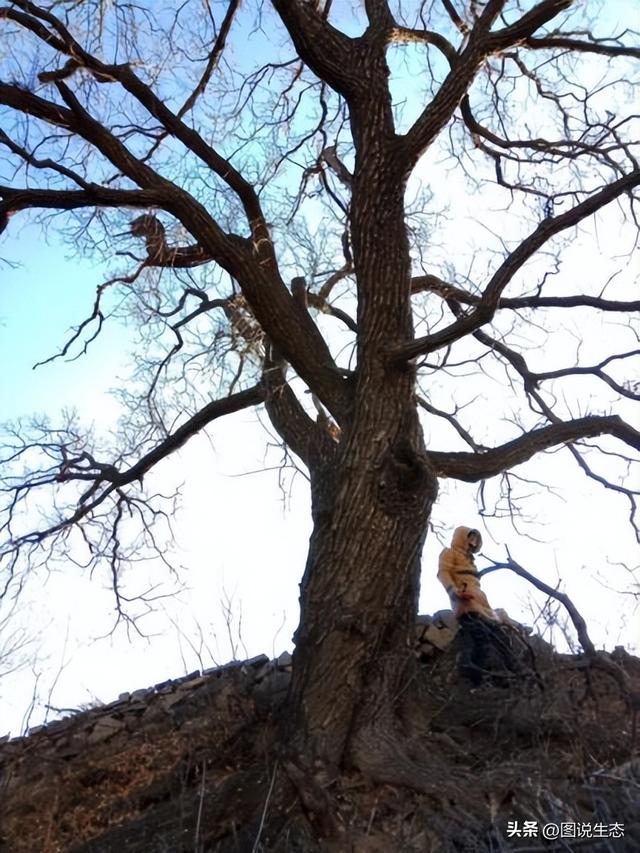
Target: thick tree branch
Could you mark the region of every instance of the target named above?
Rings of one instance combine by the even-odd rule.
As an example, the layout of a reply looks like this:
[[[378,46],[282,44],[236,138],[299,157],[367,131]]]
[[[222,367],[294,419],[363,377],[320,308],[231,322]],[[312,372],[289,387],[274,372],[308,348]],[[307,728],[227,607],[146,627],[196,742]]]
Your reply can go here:
[[[514,24],[493,33],[491,28],[504,6],[504,2],[497,0],[486,4],[469,35],[466,47],[459,55],[451,51],[450,46],[441,36],[436,39],[424,38],[438,47],[448,60],[451,69],[434,98],[404,137],[403,145],[410,169],[449,121],[467,92],[486,57],[517,43],[543,26],[564,10],[570,7],[575,0],[543,0]],[[449,3],[448,11],[455,23],[459,18]]]
[[[135,190],[113,189],[95,184],[87,184],[87,190],[57,190],[18,188],[0,186],[0,211],[11,212],[34,208],[69,210],[94,206],[120,208],[144,208],[162,205],[165,194],[156,190]]]
[[[356,323],[351,316],[341,309],[336,307],[330,303],[319,294],[309,291],[306,295],[308,303],[311,307],[315,308],[321,312],[334,317],[339,320],[353,332],[357,334],[358,328]]]
[[[264,402],[264,387],[260,384],[253,387],[210,403],[190,418],[179,428],[127,469],[121,471],[113,464],[99,463],[87,450],[70,458],[59,443],[53,444],[50,451],[58,451],[61,455],[59,471],[51,470],[19,485],[15,490],[17,495],[54,482],[87,482],[89,487],[79,499],[73,509],[59,521],[47,527],[11,538],[0,553],[0,557],[14,560],[23,548],[41,544],[92,516],[110,498],[127,501],[123,488],[142,479],[149,470],[182,446],[191,438],[216,419]],[[30,445],[25,445],[24,450],[28,450]],[[36,443],[33,448],[41,446]]]
[[[429,44],[435,46],[445,57],[451,66],[456,62],[458,54],[455,47],[448,39],[438,32],[424,29],[415,29],[396,25],[390,30],[389,43],[406,44],[414,43]]]
[[[202,205],[185,192],[179,190],[165,206],[197,240],[205,255],[210,255],[238,282],[249,307],[264,332],[274,343],[278,350],[339,421],[344,417],[349,408],[350,392],[336,367],[328,345],[307,311],[298,306],[280,276],[274,259],[268,255],[265,264],[261,261],[254,242],[224,233]]]
[[[490,46],[492,50],[498,51],[520,42],[524,39],[531,37],[535,32],[562,12],[570,8],[575,0],[543,0],[513,24],[500,30],[493,32],[490,37]]]
[[[286,445],[311,469],[319,452],[328,458],[334,452],[335,446],[327,433],[305,412],[286,379],[286,364],[277,354],[271,346],[267,344],[263,375],[263,385],[265,393],[265,407],[271,423]]]
[[[198,244],[186,246],[169,246],[167,241],[165,228],[157,216],[150,214],[144,214],[135,219],[131,224],[130,233],[136,237],[144,237],[147,251],[146,265],[155,267],[172,268],[188,268],[198,266],[216,259]]]
[[[535,295],[509,298],[504,296],[498,300],[497,308],[513,310],[544,308],[567,308],[586,307],[608,312],[633,312],[640,311],[640,300],[625,301],[621,300],[613,300],[585,294],[577,294],[561,297]],[[412,293],[417,294],[426,291],[436,293],[444,299],[453,299],[457,302],[468,305],[478,305],[481,300],[481,295],[475,294],[450,284],[432,274],[413,277],[411,285]]]
[[[166,458],[182,446],[191,438],[212,422],[220,418],[260,404],[264,401],[264,389],[261,383],[245,390],[232,394],[227,397],[212,401],[206,405],[190,418],[157,446],[147,453],[137,462],[129,468],[117,475],[116,484],[121,486],[138,480],[160,461]]]
[[[617,44],[607,44],[605,40],[587,41],[566,36],[554,35],[526,38],[521,42],[524,46],[535,49],[555,49],[588,53],[612,57],[626,57],[640,59],[640,48]]]
[[[51,125],[61,127],[79,136],[89,142],[126,176],[143,189],[161,189],[171,185],[164,180],[152,169],[137,159],[120,140],[90,115],[64,83],[57,83],[58,90],[67,104],[66,107],[38,96],[20,87],[0,82],[0,105],[7,106],[19,112],[42,120]]]
[[[51,124],[60,125],[95,145],[113,164],[138,185],[164,194],[161,206],[179,219],[198,241],[205,255],[214,259],[238,281],[255,316],[286,358],[336,417],[342,417],[347,407],[346,389],[339,376],[333,372],[334,365],[327,345],[307,312],[297,311],[290,294],[279,276],[272,243],[253,187],[209,146],[200,147],[201,138],[175,117],[127,66],[105,66],[82,51],[81,58],[103,73],[109,70],[146,106],[157,114],[179,138],[192,144],[240,197],[251,220],[252,240],[247,240],[225,233],[204,207],[188,194],[133,156],[115,136],[89,115],[65,83],[57,81],[56,85],[67,105],[63,107],[14,86],[0,84],[0,103],[34,116]]]
[[[442,51],[449,61],[451,68],[437,93],[402,139],[402,149],[409,170],[413,167],[420,157],[450,120],[461,100],[468,90],[489,51],[487,39],[490,28],[504,5],[504,0],[494,0],[487,4],[470,34],[465,48],[461,54],[454,56],[441,41],[434,42]]]
[[[78,70],[84,68],[99,79],[119,82],[149,113],[161,123],[165,130],[179,140],[198,157],[237,194],[245,210],[254,243],[260,245],[261,255],[268,249],[273,256],[273,249],[257,195],[252,185],[223,157],[194,130],[184,123],[179,115],[175,115],[157,95],[136,75],[128,64],[106,64],[84,49],[54,15],[27,2],[18,4],[33,14],[46,20],[61,37],[53,40],[53,47],[70,58],[63,71],[39,75],[44,82],[54,81],[66,102],[85,124],[97,124],[81,106],[62,81]],[[20,16],[20,23],[50,45],[51,36],[35,17],[25,20],[25,16]],[[232,3],[223,24],[223,31],[227,33],[235,7]],[[136,160],[139,169],[149,169],[140,160]],[[199,86],[205,86],[208,78],[207,71]],[[185,106],[189,109],[192,104],[188,100]]]
[[[564,213],[557,216],[544,219],[537,227],[504,261],[489,281],[475,310],[455,321],[451,325],[440,331],[414,340],[389,351],[390,358],[396,362],[402,362],[423,354],[429,353],[451,344],[491,321],[499,305],[503,291],[515,275],[533,255],[553,237],[574,226],[603,207],[640,184],[640,168],[607,185]]]
[[[468,32],[469,28],[465,21],[461,18],[451,0],[442,0],[442,3],[449,17],[459,31],[464,35]]]
[[[153,117],[160,121],[164,128],[180,141],[229,186],[239,198],[245,211],[250,229],[252,239],[262,260],[268,258],[274,260],[274,254],[269,232],[259,200],[254,188],[236,169],[197,133],[174,114],[166,105],[132,70],[128,65],[105,66],[87,56],[87,60],[102,72],[111,74],[118,82],[144,106]]]
[[[30,13],[19,12],[14,9],[6,7],[0,8],[0,21],[4,19],[12,21],[31,31],[46,44],[51,48],[64,52],[65,42],[57,36],[52,33],[38,18],[39,17],[46,19],[46,14],[34,4],[18,0],[14,0],[14,5]]]
[[[370,26],[370,30],[387,31],[395,25],[395,21],[390,10],[388,0],[365,0],[365,10]]]
[[[197,84],[175,115],[181,119],[192,110],[200,97],[205,91],[213,75],[219,64],[225,48],[230,29],[236,14],[240,7],[241,0],[230,0],[229,4],[214,43],[212,47],[204,70]],[[152,157],[169,134],[167,129],[159,135],[154,143],[142,159],[145,163]],[[41,74],[39,79],[44,80],[45,76]]]
[[[360,73],[356,59],[358,54],[357,41],[348,37],[328,23],[321,15],[314,4],[300,0],[272,0],[272,4],[287,30],[301,58],[318,77],[326,82],[336,91],[346,96],[362,89],[367,82]]]
[[[533,430],[503,445],[478,453],[459,452],[449,453],[431,451],[427,454],[438,476],[457,479],[468,482],[477,482],[497,475],[527,461],[538,453],[563,444],[569,444],[577,440],[605,435],[611,435],[636,451],[640,451],[640,433],[616,415],[604,416],[594,415],[565,422],[559,421],[550,425]]]
[[[417,294],[426,291],[435,293],[445,300],[452,298],[461,303],[466,304],[478,304],[481,296],[472,294],[465,290],[450,284],[434,274],[425,274],[413,277],[411,281],[411,294]]]

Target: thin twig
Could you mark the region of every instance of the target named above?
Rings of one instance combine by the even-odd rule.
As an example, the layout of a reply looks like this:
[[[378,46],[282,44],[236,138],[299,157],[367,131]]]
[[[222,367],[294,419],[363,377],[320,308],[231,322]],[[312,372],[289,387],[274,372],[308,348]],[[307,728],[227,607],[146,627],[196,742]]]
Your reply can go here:
[[[265,800],[257,833],[252,848],[251,853],[257,853],[261,835],[263,830],[270,799],[273,791],[278,767],[278,762],[276,761],[273,771],[268,791]]]

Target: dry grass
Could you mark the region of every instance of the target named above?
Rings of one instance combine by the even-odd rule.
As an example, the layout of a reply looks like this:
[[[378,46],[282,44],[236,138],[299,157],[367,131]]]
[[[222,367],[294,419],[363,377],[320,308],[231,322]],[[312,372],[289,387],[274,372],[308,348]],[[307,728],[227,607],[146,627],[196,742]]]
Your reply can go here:
[[[391,785],[375,785],[353,769],[322,785],[338,838],[322,841],[314,815],[300,805],[294,785],[283,769],[275,773],[275,725],[256,714],[250,694],[231,688],[178,729],[168,720],[147,726],[142,718],[133,732],[122,732],[66,762],[46,754],[46,739],[35,738],[14,770],[22,775],[20,784],[9,782],[1,831],[10,853],[161,853],[214,853],[290,853],[415,853],[520,849],[504,837],[507,820],[604,820],[632,823],[640,805],[640,768],[635,782],[633,767],[640,764],[629,711],[617,686],[606,672],[583,669],[577,659],[546,654],[538,662],[545,689],[517,684],[511,689],[484,687],[473,693],[457,681],[450,652],[420,672],[411,701],[403,706],[405,729],[419,756],[428,756],[424,769],[434,777],[436,793],[426,794]],[[629,659],[625,668],[636,689],[640,688],[640,661]]]

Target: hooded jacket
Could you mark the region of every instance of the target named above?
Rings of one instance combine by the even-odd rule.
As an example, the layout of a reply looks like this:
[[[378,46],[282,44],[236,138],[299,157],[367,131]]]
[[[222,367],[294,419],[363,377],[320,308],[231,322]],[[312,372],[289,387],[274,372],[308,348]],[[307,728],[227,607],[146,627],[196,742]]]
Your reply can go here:
[[[455,529],[450,547],[443,550],[439,559],[438,578],[447,591],[454,613],[458,617],[468,613],[476,613],[495,621],[500,620],[491,607],[485,594],[481,588],[473,556],[474,551],[469,542],[469,534],[473,532],[479,536],[480,544],[475,550],[479,550],[482,542],[479,532],[471,528],[461,526]]]

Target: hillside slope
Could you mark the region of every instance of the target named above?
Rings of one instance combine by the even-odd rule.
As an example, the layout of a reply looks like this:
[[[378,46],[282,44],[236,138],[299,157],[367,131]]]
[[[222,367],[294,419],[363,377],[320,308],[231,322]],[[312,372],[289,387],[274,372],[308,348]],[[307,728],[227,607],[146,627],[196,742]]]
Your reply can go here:
[[[262,657],[199,673],[122,696],[113,703],[63,719],[0,746],[1,853],[232,853],[289,853],[435,853],[548,850],[609,852],[640,850],[640,756],[632,711],[611,673],[581,657],[557,654],[537,637],[528,638],[532,676],[473,690],[457,676],[451,618],[446,613],[421,618],[416,660],[409,677],[419,682],[421,701],[403,709],[405,728],[415,743],[422,769],[418,789],[395,785],[391,769],[389,784],[372,784],[364,775],[348,771],[335,780],[301,772],[275,747],[278,715],[289,681],[290,656],[271,662]],[[620,649],[605,659],[622,669],[635,692],[640,691],[640,661]]]

